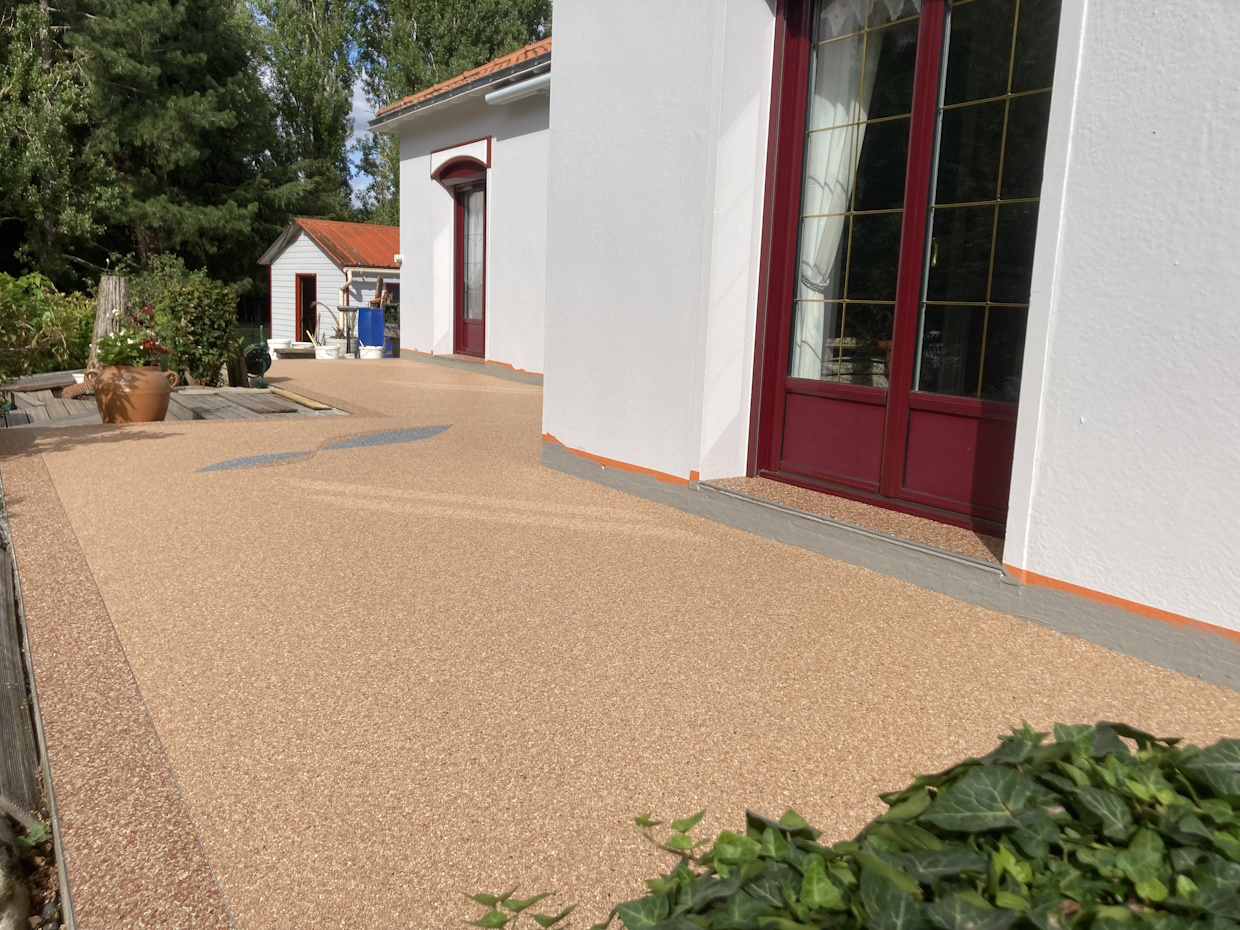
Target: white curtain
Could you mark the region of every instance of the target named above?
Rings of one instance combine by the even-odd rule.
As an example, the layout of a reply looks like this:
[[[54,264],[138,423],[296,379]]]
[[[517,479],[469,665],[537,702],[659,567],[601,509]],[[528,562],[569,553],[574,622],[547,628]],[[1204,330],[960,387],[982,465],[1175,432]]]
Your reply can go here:
[[[838,300],[842,295],[846,217],[855,184],[858,157],[862,147],[883,41],[883,31],[867,31],[816,46],[811,64],[808,130],[806,143],[801,214],[805,216],[800,233],[797,298],[806,301]],[[789,376],[822,380],[824,362],[836,358],[828,343],[837,337],[839,304],[807,302],[795,305]],[[868,6],[871,27],[917,12],[921,0],[851,0],[828,0],[820,10],[819,31],[822,39],[862,30]]]
[[[465,294],[464,317],[473,320],[482,318],[484,279],[484,251],[485,191],[481,189],[467,194],[465,202],[464,259]]]

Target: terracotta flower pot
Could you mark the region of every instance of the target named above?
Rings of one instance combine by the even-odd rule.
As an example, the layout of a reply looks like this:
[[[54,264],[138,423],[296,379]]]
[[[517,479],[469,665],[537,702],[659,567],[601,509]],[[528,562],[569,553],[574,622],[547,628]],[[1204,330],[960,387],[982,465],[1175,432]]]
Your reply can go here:
[[[116,366],[103,366],[94,379],[95,399],[103,423],[126,423],[162,421],[166,416],[172,387],[178,382],[176,372],[166,372],[156,367]]]

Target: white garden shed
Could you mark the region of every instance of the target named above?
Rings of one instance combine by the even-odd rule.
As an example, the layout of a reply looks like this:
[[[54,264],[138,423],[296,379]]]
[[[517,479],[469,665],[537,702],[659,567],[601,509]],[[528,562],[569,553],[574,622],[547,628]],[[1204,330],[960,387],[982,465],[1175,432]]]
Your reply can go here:
[[[308,342],[307,331],[313,330],[316,338],[331,335],[334,325],[332,314],[340,304],[363,307],[373,298],[380,281],[394,303],[399,303],[400,236],[399,227],[297,217],[259,259],[259,263],[270,267],[270,291],[269,330],[272,338]]]

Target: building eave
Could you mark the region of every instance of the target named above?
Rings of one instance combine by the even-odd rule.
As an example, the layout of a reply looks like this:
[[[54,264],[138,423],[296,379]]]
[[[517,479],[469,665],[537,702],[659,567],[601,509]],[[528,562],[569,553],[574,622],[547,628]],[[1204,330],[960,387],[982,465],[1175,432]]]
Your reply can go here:
[[[476,96],[500,85],[519,82],[535,75],[549,71],[551,66],[551,51],[520,62],[509,67],[482,76],[475,80],[447,90],[432,97],[403,106],[398,106],[370,121],[368,127],[371,132],[392,133],[397,131],[396,124],[405,123],[433,109],[469,97]]]

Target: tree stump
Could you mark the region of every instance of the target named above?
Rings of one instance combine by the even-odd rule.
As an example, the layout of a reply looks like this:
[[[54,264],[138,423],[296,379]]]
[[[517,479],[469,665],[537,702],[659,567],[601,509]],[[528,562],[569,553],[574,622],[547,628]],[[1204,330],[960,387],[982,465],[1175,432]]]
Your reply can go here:
[[[128,307],[129,293],[127,276],[105,275],[101,277],[98,291],[97,310],[91,345],[86,370],[89,378],[99,369],[98,358],[98,342],[101,337],[116,331],[120,327],[124,314]]]

